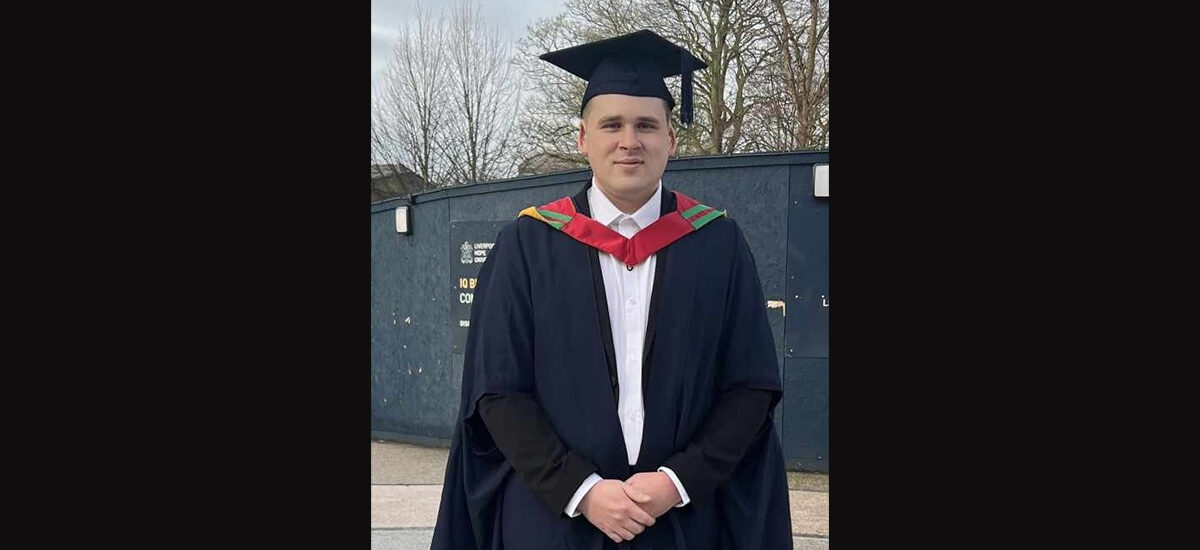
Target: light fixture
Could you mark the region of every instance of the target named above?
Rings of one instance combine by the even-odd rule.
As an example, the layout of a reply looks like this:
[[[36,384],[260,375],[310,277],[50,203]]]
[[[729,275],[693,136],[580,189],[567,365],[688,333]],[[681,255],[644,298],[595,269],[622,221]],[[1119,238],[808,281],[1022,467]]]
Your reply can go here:
[[[829,197],[829,164],[818,164],[814,166],[814,197]]]
[[[409,206],[400,206],[395,209],[396,219],[396,229],[398,234],[411,234],[411,214]]]

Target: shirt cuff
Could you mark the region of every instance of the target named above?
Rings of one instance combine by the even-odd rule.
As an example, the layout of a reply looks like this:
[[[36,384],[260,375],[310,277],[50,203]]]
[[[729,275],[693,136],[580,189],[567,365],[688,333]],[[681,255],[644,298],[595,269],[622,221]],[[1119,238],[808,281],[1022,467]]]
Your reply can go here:
[[[583,481],[564,510],[567,516],[574,518],[582,514],[576,508],[586,494],[595,484],[603,479],[595,473],[592,473]]]
[[[690,502],[690,499],[686,491],[677,476],[670,468],[664,467],[659,467],[657,471],[665,472],[674,484],[681,498],[681,502],[675,505],[674,507],[680,507],[684,506]]]

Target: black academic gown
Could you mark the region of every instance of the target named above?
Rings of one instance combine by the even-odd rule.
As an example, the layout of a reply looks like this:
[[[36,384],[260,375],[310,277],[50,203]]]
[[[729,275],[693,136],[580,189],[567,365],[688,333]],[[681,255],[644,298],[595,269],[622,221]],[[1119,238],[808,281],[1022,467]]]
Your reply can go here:
[[[570,519],[561,511],[576,488],[593,471],[605,479],[621,479],[665,465],[676,471],[692,502],[670,510],[623,548],[642,550],[790,549],[792,545],[784,461],[770,412],[780,397],[781,385],[761,287],[751,253],[739,228],[730,218],[719,218],[659,251],[643,361],[644,424],[642,445],[636,465],[630,467],[617,413],[615,363],[603,283],[596,250],[534,218],[522,217],[502,228],[481,271],[474,297],[463,372],[462,403],[452,442],[432,549],[437,550],[599,549],[614,545],[582,516]],[[586,188],[573,198],[577,210],[587,215]],[[663,189],[663,214],[675,209],[674,195]],[[515,418],[524,419],[526,430],[518,429]]]

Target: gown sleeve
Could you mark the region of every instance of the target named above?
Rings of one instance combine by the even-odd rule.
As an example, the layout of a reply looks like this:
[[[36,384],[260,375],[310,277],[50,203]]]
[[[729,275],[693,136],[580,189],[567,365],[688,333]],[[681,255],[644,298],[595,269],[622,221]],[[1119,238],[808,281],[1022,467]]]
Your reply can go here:
[[[674,471],[694,502],[713,498],[744,460],[753,462],[762,458],[751,454],[761,451],[763,438],[775,435],[772,426],[772,411],[783,394],[773,338],[766,313],[764,298],[754,259],[742,233],[735,225],[732,266],[721,345],[719,351],[718,396],[712,409],[701,428],[683,450],[665,460],[663,465]]]
[[[528,267],[519,238],[519,223],[533,223],[519,219],[501,229],[480,273],[472,304],[471,323],[465,348],[460,409],[452,440],[432,549],[437,550],[464,550],[468,548],[495,548],[499,543],[500,503],[505,481],[513,471],[548,506],[560,514],[579,485],[596,467],[584,458],[566,449],[532,396],[533,390],[532,357],[533,316]]]

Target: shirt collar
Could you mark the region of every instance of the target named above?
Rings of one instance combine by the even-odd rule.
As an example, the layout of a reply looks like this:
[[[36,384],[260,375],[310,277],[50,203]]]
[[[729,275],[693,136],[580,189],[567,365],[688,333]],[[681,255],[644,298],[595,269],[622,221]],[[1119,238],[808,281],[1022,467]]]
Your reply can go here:
[[[608,226],[625,214],[618,209],[596,185],[593,177],[592,184],[588,190],[588,201],[593,219],[605,226]],[[631,216],[640,229],[647,227],[660,217],[662,187],[660,179],[655,192],[648,201]]]

